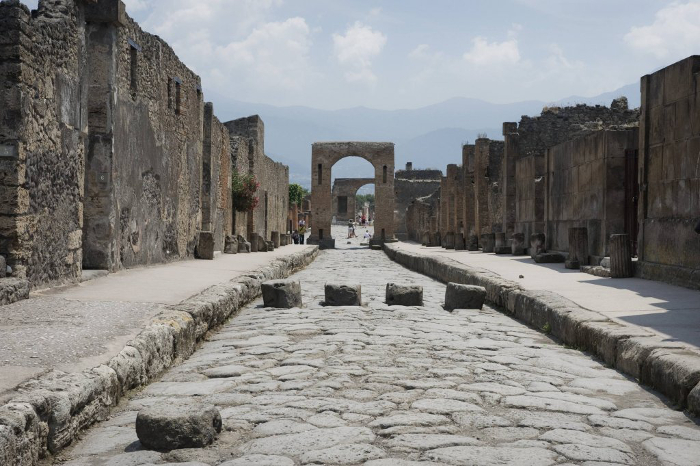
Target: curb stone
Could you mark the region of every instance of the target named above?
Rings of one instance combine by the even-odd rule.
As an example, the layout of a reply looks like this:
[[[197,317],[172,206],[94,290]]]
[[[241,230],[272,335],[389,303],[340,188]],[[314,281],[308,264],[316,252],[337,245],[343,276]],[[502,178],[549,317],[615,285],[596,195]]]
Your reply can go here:
[[[401,250],[392,244],[384,244],[384,251],[390,259],[410,269],[445,283],[452,282],[484,286],[487,291],[486,300],[504,312],[536,328],[548,327],[549,333],[565,344],[593,353],[609,365],[662,393],[681,408],[687,408],[692,415],[700,416],[700,354],[685,344],[665,341],[653,332],[616,322],[597,312],[591,311],[553,292],[525,290],[518,283],[504,279],[499,275],[488,270],[466,265],[445,257],[432,257]]]
[[[212,286],[176,305],[167,306],[132,340],[106,364],[77,373],[66,373],[55,370],[20,385],[14,398],[0,408],[0,465],[24,466],[37,464],[40,459],[55,454],[67,446],[86,428],[96,422],[107,419],[111,410],[128,391],[146,385],[175,363],[187,358],[193,353],[198,342],[211,330],[239,311],[245,305],[260,295],[260,285],[263,281],[284,278],[310,264],[318,254],[318,246],[271,261],[269,265],[228,282]]]

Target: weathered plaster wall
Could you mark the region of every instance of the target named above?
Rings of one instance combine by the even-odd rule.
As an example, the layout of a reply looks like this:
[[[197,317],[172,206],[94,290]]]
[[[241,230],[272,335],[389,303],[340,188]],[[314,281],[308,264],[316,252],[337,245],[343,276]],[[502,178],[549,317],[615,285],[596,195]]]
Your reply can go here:
[[[87,126],[84,26],[82,4],[69,0],[43,0],[32,17],[27,8],[16,1],[0,2],[0,252],[14,270],[15,276],[27,278],[32,287],[78,280],[81,273],[81,239],[85,145]]]
[[[624,178],[626,157],[633,157],[638,145],[638,128],[631,128],[627,130],[609,131],[598,131],[586,136],[573,139],[548,149],[546,155],[547,172],[546,179],[545,213],[547,248],[556,251],[568,251],[568,229],[574,227],[587,227],[590,255],[600,259],[608,254],[608,239],[610,234],[629,233],[625,228],[625,184],[635,182]]]
[[[639,260],[638,273],[645,278],[660,279],[700,289],[700,236],[694,230],[700,219],[700,56],[691,56],[641,79],[642,101],[640,127],[640,175],[641,199],[639,209],[640,234],[639,239]]]

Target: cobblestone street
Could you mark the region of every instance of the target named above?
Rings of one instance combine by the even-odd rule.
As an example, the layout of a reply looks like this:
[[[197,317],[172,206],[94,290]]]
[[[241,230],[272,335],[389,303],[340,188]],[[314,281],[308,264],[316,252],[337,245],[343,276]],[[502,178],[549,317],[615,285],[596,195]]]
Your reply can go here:
[[[259,299],[222,327],[188,360],[168,371],[163,378],[121,404],[111,419],[90,429],[81,440],[55,460],[70,465],[129,465],[192,462],[211,465],[289,465],[308,464],[388,466],[435,465],[665,464],[696,465],[700,463],[700,428],[684,414],[667,407],[659,397],[579,351],[558,345],[545,335],[491,309],[448,312],[442,309],[445,285],[394,264],[381,251],[370,251],[338,238],[338,250],[323,251],[311,266],[290,278],[301,280],[305,308],[285,310],[264,309]],[[177,397],[195,397],[219,407],[225,428],[211,447],[159,453],[142,449],[133,427],[138,409]],[[364,307],[322,307],[324,282],[361,283]],[[383,303],[386,282],[424,286],[424,307],[392,307]]]

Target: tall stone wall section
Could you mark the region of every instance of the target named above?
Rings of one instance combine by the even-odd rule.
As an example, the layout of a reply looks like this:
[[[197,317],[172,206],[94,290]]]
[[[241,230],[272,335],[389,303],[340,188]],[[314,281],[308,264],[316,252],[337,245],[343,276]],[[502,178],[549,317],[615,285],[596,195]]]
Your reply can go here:
[[[626,161],[628,157],[635,157],[639,139],[637,127],[624,130],[600,131],[564,142],[547,150],[546,161],[545,231],[548,250],[563,252],[569,251],[568,228],[587,227],[589,254],[595,259],[589,263],[597,263],[598,259],[608,255],[608,239],[611,234],[633,233],[625,229],[625,213],[626,207],[625,185],[635,181],[626,178]]]
[[[258,115],[252,116],[231,121],[225,123],[231,141],[234,164],[239,173],[245,173],[254,175],[260,184],[257,193],[259,201],[257,207],[251,212],[243,213],[237,211],[236,216],[237,233],[249,238],[252,233],[256,233],[269,241],[272,231],[282,232],[287,231],[289,171],[288,167],[269,158],[264,152],[264,123]],[[241,223],[245,225],[245,233],[242,233]]]
[[[476,234],[476,206],[475,204],[476,200],[474,184],[475,184],[475,175],[474,171],[475,163],[475,145],[465,144],[462,148],[462,169],[463,189],[464,193],[463,204],[464,234],[466,240],[470,236]]]
[[[396,237],[400,240],[404,240],[409,238],[409,226],[407,217],[407,210],[411,202],[416,199],[431,195],[440,187],[440,181],[442,174],[441,170],[423,169],[411,169],[409,170],[397,170],[395,173],[394,190],[395,188],[395,219]]]
[[[659,279],[700,289],[700,220],[700,56],[691,56],[652,74],[642,77],[641,82],[642,101],[640,127],[640,184],[642,188],[639,209],[639,259],[637,273],[644,278]]]
[[[434,222],[439,208],[440,192],[438,187],[434,192],[427,196],[417,198],[411,201],[406,210],[406,226],[408,239],[428,245],[433,245],[434,235],[436,232]]]
[[[611,107],[580,105],[569,107],[545,108],[539,116],[533,117],[523,116],[515,129],[515,123],[504,123],[504,158],[502,178],[506,195],[502,198],[505,232],[510,230],[509,221],[513,222],[513,233],[523,233],[526,237],[534,233],[542,233],[544,228],[545,165],[544,158],[546,149],[576,137],[598,130],[636,125],[639,117],[639,110],[628,110],[626,100],[616,100]],[[515,184],[515,193],[512,192],[512,184]]]
[[[27,8],[16,1],[0,2],[0,250],[17,277],[27,278],[33,287],[78,280],[81,274],[82,253],[81,248],[85,146],[87,127],[87,105],[86,101],[84,12],[83,5],[69,0],[44,0],[33,16]]]
[[[120,0],[42,0],[34,13],[15,0],[0,2],[0,200],[0,250],[17,277],[26,277],[32,287],[79,281],[83,268],[113,270],[193,257],[200,231],[213,231],[216,249],[222,249],[225,235],[233,232],[235,221],[231,208],[231,169],[244,158],[262,182],[261,192],[266,193],[254,215],[261,235],[286,229],[288,168],[263,156],[261,131],[252,148],[236,144],[227,127],[215,117],[212,105],[204,103],[199,77],[178,59],[171,47],[156,36],[143,31],[127,14]]]

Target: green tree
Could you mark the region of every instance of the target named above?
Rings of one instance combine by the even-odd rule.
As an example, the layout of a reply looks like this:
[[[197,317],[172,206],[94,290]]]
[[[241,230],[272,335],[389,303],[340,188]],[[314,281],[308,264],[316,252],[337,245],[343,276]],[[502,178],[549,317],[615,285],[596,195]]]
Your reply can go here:
[[[302,201],[305,195],[305,190],[301,185],[294,183],[289,185],[289,201],[290,205],[295,204],[299,206],[302,206]]]
[[[358,194],[356,197],[356,201],[358,208],[360,208],[365,204],[363,203],[368,202],[370,206],[374,206],[375,204],[375,195],[373,194]]]

